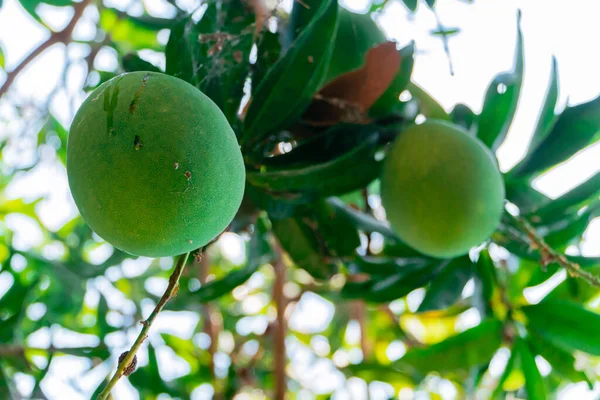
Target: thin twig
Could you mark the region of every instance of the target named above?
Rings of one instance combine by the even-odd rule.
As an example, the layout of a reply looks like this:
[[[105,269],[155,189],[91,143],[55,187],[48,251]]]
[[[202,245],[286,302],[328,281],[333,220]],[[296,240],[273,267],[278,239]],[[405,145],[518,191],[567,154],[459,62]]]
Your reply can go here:
[[[77,23],[83,14],[86,7],[92,0],[82,0],[81,2],[74,4],[74,15],[66,27],[62,30],[57,32],[53,32],[47,40],[43,42],[29,54],[11,71],[7,73],[5,82],[0,87],[0,98],[6,93],[20,72],[24,70],[26,66],[52,45],[60,43],[67,44],[70,42],[73,31]]]
[[[69,353],[81,351],[81,352],[97,350],[102,347],[79,347],[71,348],[67,347],[63,348],[51,346],[47,348],[33,347],[25,346],[17,344],[4,344],[0,346],[0,357],[19,357],[24,356],[26,351],[38,352],[55,353],[60,353],[69,354]]]
[[[125,370],[133,360],[136,353],[147,336],[150,328],[155,319],[169,299],[173,297],[177,294],[179,287],[179,281],[190,253],[187,253],[180,256],[178,260],[175,268],[169,279],[167,289],[150,315],[147,319],[141,322],[143,327],[135,342],[127,354],[119,364],[117,370],[108,384],[98,397],[98,400],[102,400],[106,399],[112,389],[123,375]]]
[[[286,363],[286,348],[285,344],[286,330],[286,321],[285,316],[286,300],[284,296],[283,290],[285,282],[285,276],[286,268],[282,257],[283,253],[279,243],[275,243],[274,248],[276,255],[276,259],[274,265],[275,275],[275,279],[273,287],[273,299],[275,303],[277,312],[276,325],[274,341],[274,356],[275,400],[284,400],[286,393],[286,373],[285,369]]]
[[[448,39],[448,35],[445,30],[445,28],[442,24],[438,14],[435,10],[432,10],[436,19],[438,29],[441,33],[444,50],[446,54],[449,66],[449,71],[451,76],[454,76],[454,71],[453,64],[449,48]]]
[[[507,212],[505,214],[515,222],[518,227],[522,229],[531,245],[532,249],[538,250],[541,256],[541,261],[544,268],[548,265],[554,263],[558,264],[568,272],[570,276],[581,278],[593,286],[600,287],[600,278],[582,269],[578,264],[571,261],[563,254],[556,251],[547,244],[538,234],[533,226],[524,218],[520,216],[515,216]]]

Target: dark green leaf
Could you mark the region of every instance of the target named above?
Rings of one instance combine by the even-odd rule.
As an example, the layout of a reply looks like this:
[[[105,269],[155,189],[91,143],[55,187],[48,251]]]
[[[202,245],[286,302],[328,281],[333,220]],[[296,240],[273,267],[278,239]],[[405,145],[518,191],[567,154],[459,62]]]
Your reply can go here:
[[[195,27],[191,17],[186,17],[178,22],[172,29],[165,49],[166,67],[166,73],[187,81],[191,82],[194,75],[194,64],[192,58],[193,51],[197,42],[194,38]]]
[[[539,192],[531,186],[531,182],[527,179],[512,179],[505,179],[506,195],[508,200],[518,206],[521,212],[525,214],[537,209],[549,203],[551,199]]]
[[[122,58],[122,63],[123,69],[127,72],[140,71],[163,72],[159,68],[148,62],[142,59],[134,53],[129,53]]]
[[[475,304],[482,314],[489,316],[493,316],[493,310],[492,305],[494,294],[498,287],[498,278],[496,273],[496,269],[487,249],[485,249],[480,252],[478,261],[474,271],[476,286]],[[479,299],[480,303],[476,303]]]
[[[494,318],[483,321],[480,325],[465,331],[436,344],[423,348],[413,348],[399,360],[391,364],[403,371],[407,371],[413,375],[422,376],[434,371],[441,373],[461,373],[468,375],[471,368],[489,362],[502,343],[502,323]]]
[[[520,25],[520,13],[518,19],[518,28],[514,70],[510,72],[502,73],[495,77],[486,92],[483,108],[478,120],[477,136],[490,148],[495,151],[504,140],[512,122],[518,104],[523,78],[523,40]]]
[[[353,260],[348,263],[348,269],[350,273],[355,274],[363,273],[380,277],[382,279],[387,276],[407,273],[422,269],[432,262],[431,260],[420,258],[396,258],[373,256],[356,256]]]
[[[106,298],[101,294],[99,301],[97,312],[97,323],[98,331],[101,337],[103,337],[107,334],[116,330],[109,325],[108,325],[106,317],[108,312],[110,311]]]
[[[567,302],[561,300],[547,299],[536,305],[528,306],[522,308],[528,320],[528,328],[552,342],[560,347],[571,350],[580,350],[595,355],[600,355],[600,341],[597,340],[600,335],[600,315],[587,310],[575,303]]]
[[[346,282],[340,293],[343,298],[352,299],[362,299],[366,301],[377,303],[388,302],[405,296],[412,291],[425,285],[438,275],[447,263],[447,261],[433,263],[423,264],[421,260],[417,260],[415,264],[406,264],[403,268],[402,272],[389,276],[381,275],[362,282]]]
[[[333,37],[336,33],[338,21],[338,8],[337,1],[329,0],[323,4],[310,23],[302,32],[284,55],[268,72],[253,96],[244,121],[245,131],[242,138],[246,145],[258,142],[270,133],[288,124],[301,115],[312,101],[312,97],[322,85],[333,47],[333,41],[322,39]]]
[[[476,122],[477,116],[469,107],[463,104],[457,104],[453,109],[450,114],[451,121],[456,124],[462,127],[468,131],[473,127],[475,122]]]
[[[264,29],[257,44],[257,59],[253,68],[252,79],[252,84],[253,90],[256,90],[262,81],[268,70],[276,63],[280,56],[281,50],[281,44],[279,38],[279,34],[270,32],[271,31]],[[300,3],[294,2],[295,6]]]
[[[418,311],[421,312],[444,309],[449,307],[458,301],[467,282],[473,275],[473,264],[468,255],[466,255],[452,260],[431,283],[428,288],[425,297],[419,307]]]
[[[336,208],[338,212],[346,214],[348,218],[352,221],[357,229],[369,233],[376,232],[393,241],[400,241],[398,237],[388,225],[376,219],[370,215],[362,212],[346,205],[337,197],[332,197],[326,200],[332,207]]]
[[[319,230],[325,241],[327,248],[332,255],[339,257],[353,256],[356,249],[361,243],[358,231],[352,221],[347,214],[332,206],[324,200],[321,200],[316,203],[312,217],[311,225],[317,224]]]
[[[312,20],[317,12],[327,0],[306,0],[301,3],[297,2],[294,2],[290,16],[290,20],[288,26],[287,38],[286,42],[290,43],[300,35],[306,28]],[[330,36],[334,38],[334,35]]]
[[[555,249],[562,249],[574,241],[578,242],[586,230],[591,220],[600,214],[600,202],[598,202],[582,213],[580,215],[572,217],[572,219],[567,219],[566,225],[562,224],[560,228],[556,229],[552,229],[549,233],[544,236],[544,239],[549,246]]]
[[[426,0],[426,2],[430,8],[433,8],[435,4],[435,1],[437,0]]]
[[[541,221],[555,220],[569,212],[576,212],[580,208],[590,201],[598,200],[600,197],[600,171],[585,182],[554,200],[550,202],[534,212],[535,218]]]
[[[346,153],[329,161],[297,168],[273,169],[268,168],[264,171],[248,171],[247,176],[248,181],[253,185],[269,191],[280,191],[297,192],[302,191],[311,192],[323,196],[343,194],[365,186],[378,177],[382,162],[375,159],[378,141],[378,133],[373,131],[373,126],[361,126],[354,128],[373,133],[367,139]]]
[[[536,364],[534,355],[530,351],[523,339],[517,338],[512,351],[518,351],[520,356],[521,366],[525,380],[525,386],[529,399],[541,400],[546,399],[546,390],[544,382],[540,372],[539,371]]]
[[[328,260],[330,255],[325,241],[320,234],[317,227],[305,221],[300,217],[292,217],[284,219],[271,219],[273,231],[277,237],[282,247],[290,256],[297,266],[304,269],[317,279],[329,279],[337,270],[337,266],[335,262]]]
[[[531,175],[548,169],[555,165],[568,159],[576,153],[597,140],[600,126],[600,97],[589,102],[572,107],[567,107],[554,123],[550,132],[534,151],[523,161],[515,171],[516,175],[520,176]]]
[[[593,385],[587,376],[584,371],[576,370],[575,367],[575,357],[570,353],[556,346],[542,336],[530,332],[529,337],[527,342],[530,348],[549,362],[552,368],[552,372],[557,374],[573,383],[584,381],[588,383],[591,390]]]
[[[403,2],[408,9],[413,12],[416,11],[418,2],[418,0],[403,0]]]
[[[400,94],[406,89],[410,81],[414,63],[414,43],[411,44],[399,50],[401,62],[400,67],[393,81],[380,98],[373,104],[369,110],[369,115],[376,118],[384,116],[389,113],[392,106],[398,103]]]

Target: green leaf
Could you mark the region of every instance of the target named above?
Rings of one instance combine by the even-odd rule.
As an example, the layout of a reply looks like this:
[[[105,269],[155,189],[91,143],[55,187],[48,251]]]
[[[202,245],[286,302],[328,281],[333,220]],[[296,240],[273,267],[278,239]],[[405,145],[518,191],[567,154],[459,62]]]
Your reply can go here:
[[[412,379],[405,373],[391,366],[371,363],[366,363],[364,362],[360,364],[351,364],[342,370],[349,377],[355,377],[363,379],[368,383],[375,381],[384,382],[391,385],[412,386]]]
[[[191,294],[196,302],[205,303],[211,301],[231,292],[232,290],[246,282],[259,268],[271,259],[272,255],[269,247],[265,240],[265,236],[267,229],[264,219],[260,218],[255,225],[255,232],[247,247],[247,261],[245,266],[238,270],[229,273],[223,278],[211,281],[201,286],[199,290]]]
[[[600,127],[600,96],[592,101],[572,107],[567,107],[564,111],[556,120],[550,132],[534,151],[521,163],[515,173],[518,177],[545,171],[553,166],[566,160],[582,149],[598,140]]]
[[[420,260],[404,265],[401,272],[393,275],[385,276],[381,275],[375,276],[368,280],[360,282],[346,282],[340,293],[343,298],[350,299],[361,299],[370,302],[377,303],[388,302],[405,296],[412,291],[425,285],[437,276],[447,263],[446,261],[424,264]]]
[[[586,230],[591,220],[599,215],[600,215],[600,201],[591,206],[578,216],[574,216],[570,219],[566,219],[566,226],[562,222],[559,229],[552,229],[549,233],[544,236],[544,239],[549,246],[555,249],[561,249],[567,246],[573,242],[578,242]]]
[[[527,179],[511,179],[505,176],[506,194],[508,200],[518,206],[521,212],[525,214],[529,213],[534,210],[538,209],[546,204],[550,203],[551,199],[539,192],[531,186],[531,182]]]
[[[329,0],[323,4],[310,23],[302,32],[284,55],[268,72],[253,96],[244,121],[245,132],[241,140],[248,146],[261,140],[267,135],[280,128],[285,126],[300,116],[310,104],[312,97],[322,85],[333,47],[333,41],[322,39],[333,37],[336,33],[338,22],[338,6],[336,0]]]
[[[464,128],[465,130],[470,131],[476,122],[477,116],[469,107],[463,104],[457,104],[453,109],[450,114],[450,118],[452,122]]]
[[[498,279],[493,261],[490,256],[488,249],[485,249],[480,252],[478,260],[475,266],[474,272],[476,285],[476,290],[475,303],[480,312],[487,316],[492,316],[493,312],[492,303],[494,298],[494,294],[498,287]],[[476,302],[480,299],[480,303]]]
[[[431,263],[431,260],[420,258],[397,258],[374,256],[356,256],[352,261],[348,262],[348,269],[350,273],[355,274],[363,273],[379,277],[381,279],[391,275],[405,274],[411,272],[422,269]]]
[[[423,376],[430,372],[449,373],[462,373],[467,376],[472,367],[482,365],[489,362],[502,343],[502,334],[503,326],[501,322],[495,319],[487,319],[477,326],[428,347],[411,349],[399,360],[391,364],[402,371],[406,371],[417,376]]]
[[[370,215],[362,212],[346,205],[338,197],[330,197],[326,201],[339,212],[346,214],[349,220],[351,220],[357,229],[368,233],[375,232],[379,233],[386,238],[396,242],[400,240],[392,229],[385,223],[376,219]]]
[[[314,214],[311,222],[311,226],[316,223],[330,253],[338,257],[353,256],[357,247],[359,247],[361,243],[358,231],[351,220],[346,213],[340,212],[338,208],[332,206],[324,200],[320,200],[313,208]]]
[[[408,84],[409,84],[414,64],[414,43],[413,43],[399,50],[401,62],[400,66],[391,84],[377,101],[373,104],[369,110],[369,115],[376,118],[384,116],[390,112],[390,108],[394,105],[398,103],[400,94],[406,89]]]
[[[247,180],[253,185],[269,191],[302,192],[311,192],[323,196],[343,194],[365,186],[378,177],[381,167],[381,162],[375,159],[379,134],[372,130],[376,127],[370,126],[357,126],[353,128],[371,134],[364,141],[346,153],[332,160],[321,163],[307,165],[297,168],[266,168],[266,171],[247,171]],[[333,129],[348,129],[347,127],[341,126]]]
[[[142,49],[160,49],[160,45],[157,38],[157,32],[144,26],[126,14],[124,15],[116,10],[109,8],[103,8],[100,12],[100,26],[106,33],[110,34],[110,38],[112,42],[117,44],[122,51],[132,51]]]
[[[195,85],[215,102],[223,112],[232,125],[235,121],[243,95],[243,90],[250,66],[250,53],[253,43],[254,23],[254,16],[247,2],[240,0],[220,0],[220,10],[216,13],[215,20],[211,20],[212,15],[205,14],[197,26],[197,43],[195,47],[194,59]],[[211,4],[208,9],[213,9]]]
[[[408,9],[413,12],[415,12],[417,8],[418,0],[403,0],[403,2]]]
[[[435,4],[435,0],[426,0],[426,4],[427,3],[429,7],[433,9]]]
[[[600,315],[587,310],[575,303],[552,299],[546,299],[537,305],[527,306],[522,308],[528,320],[527,326],[531,330],[564,349],[579,350],[595,355],[600,355],[600,342],[598,338],[600,334]]]
[[[107,315],[110,310],[106,298],[101,294],[99,301],[97,312],[97,325],[98,331],[101,337],[103,337],[109,333],[116,330],[107,323]]]
[[[266,29],[261,32],[260,38],[257,44],[257,60],[253,67],[252,78],[252,87],[255,92],[258,87],[271,67],[275,65],[281,54],[281,45],[279,35],[278,33],[273,33]],[[295,6],[300,3],[294,2]]]
[[[492,394],[491,399],[495,399],[500,398],[504,391],[503,387],[508,378],[515,367],[515,363],[516,363],[518,359],[519,353],[513,348],[511,351],[511,353],[503,372],[493,393]]]
[[[122,58],[122,63],[123,69],[127,72],[140,71],[163,72],[159,68],[148,62],[142,59],[134,53],[129,53]]]
[[[412,82],[409,82],[407,88],[413,98],[417,103],[419,108],[419,112],[428,118],[433,119],[450,120],[450,116],[446,112],[442,106],[428,93],[420,87]]]
[[[297,266],[304,269],[317,279],[328,279],[337,272],[337,266],[335,262],[327,260],[329,253],[324,240],[319,234],[317,229],[298,217],[291,217],[283,219],[271,219],[274,234],[276,235],[283,249],[286,251]]]
[[[197,41],[194,38],[195,26],[191,17],[186,17],[177,22],[172,29],[165,49],[166,67],[166,73],[184,80],[191,83],[194,75],[194,64],[192,56]]]
[[[502,73],[495,77],[486,92],[483,108],[478,120],[477,136],[491,149],[495,151],[503,141],[510,127],[518,104],[523,78],[523,41],[520,23],[520,13],[519,13],[517,25],[518,25],[517,39],[514,69],[510,72]]]
[[[530,155],[531,155],[549,135],[556,120],[555,110],[558,98],[558,79],[557,62],[555,57],[552,57],[552,66],[549,85],[541,111],[537,121],[535,130],[528,148],[527,154],[524,159],[514,168],[515,172],[519,170],[521,164],[528,161]]]
[[[441,36],[445,37],[455,35],[461,32],[461,29],[457,27],[453,28],[440,28],[430,31],[430,34],[436,36]]]
[[[538,209],[533,213],[540,221],[556,220],[561,217],[570,212],[576,212],[590,201],[597,200],[600,196],[600,172],[599,172],[580,185]]]
[[[530,351],[523,339],[517,338],[512,351],[518,351],[520,356],[521,366],[525,379],[525,386],[529,399],[541,400],[546,399],[546,390],[544,382],[540,372],[539,371],[536,364],[534,355]]]
[[[576,370],[575,367],[575,357],[570,353],[556,346],[542,336],[530,332],[527,343],[532,350],[549,362],[552,367],[552,372],[571,382],[575,383],[584,381],[588,383],[589,388],[592,389],[593,385],[592,383],[584,371]]]
[[[473,275],[473,264],[468,255],[453,259],[431,283],[428,288],[425,297],[419,307],[418,312],[422,312],[436,310],[444,309],[449,307],[458,301],[467,282]]]

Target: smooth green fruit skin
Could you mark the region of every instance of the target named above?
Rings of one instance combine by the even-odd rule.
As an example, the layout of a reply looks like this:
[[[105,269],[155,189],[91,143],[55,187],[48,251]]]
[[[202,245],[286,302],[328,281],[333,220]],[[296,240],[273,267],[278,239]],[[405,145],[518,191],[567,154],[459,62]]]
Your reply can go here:
[[[326,76],[325,82],[327,82],[343,74],[362,67],[365,61],[365,56],[369,49],[385,42],[386,38],[375,23],[368,14],[361,14],[353,13],[344,8],[339,7],[339,23],[331,59]]]
[[[134,255],[153,257],[173,256],[194,250],[206,244],[223,231],[232,220],[242,200],[245,178],[245,170],[240,150],[234,133],[220,109],[198,89],[182,80],[164,74],[149,72],[132,72],[115,77],[94,90],[83,103],[74,118],[68,139],[67,152],[67,170],[69,183],[74,200],[83,218],[98,235],[119,249]]]
[[[382,200],[389,222],[400,238],[410,246],[426,255],[438,258],[450,258],[468,253],[469,249],[482,243],[497,229],[502,214],[505,194],[503,179],[493,154],[477,139],[456,126],[446,122],[428,121],[420,125],[415,125],[400,133],[387,154],[382,176]]]

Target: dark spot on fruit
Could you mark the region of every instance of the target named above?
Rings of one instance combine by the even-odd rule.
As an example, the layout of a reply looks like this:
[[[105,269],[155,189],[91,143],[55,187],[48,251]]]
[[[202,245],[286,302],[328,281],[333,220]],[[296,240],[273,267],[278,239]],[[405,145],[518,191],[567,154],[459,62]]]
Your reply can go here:
[[[104,91],[103,105],[103,109],[107,115],[107,133],[110,135],[114,134],[114,111],[116,108],[118,100],[119,88],[119,83],[122,77],[118,77],[111,86]],[[111,88],[114,87],[114,89],[111,95]]]
[[[179,164],[180,163],[176,162],[174,164],[174,168],[176,171],[179,167]]]
[[[308,56],[308,62],[312,64],[314,61],[314,60],[313,56]]]
[[[129,112],[132,114],[135,112],[140,96],[142,92],[146,86],[149,79],[150,75],[149,73],[146,73],[142,79],[140,88],[138,89],[134,95],[134,97],[130,104],[129,108]]]
[[[134,139],[134,148],[135,150],[139,150],[143,147],[143,143],[140,138],[139,135],[136,135]]]
[[[186,171],[185,174],[185,176],[189,182],[190,178],[191,180],[192,175],[190,171]]]

